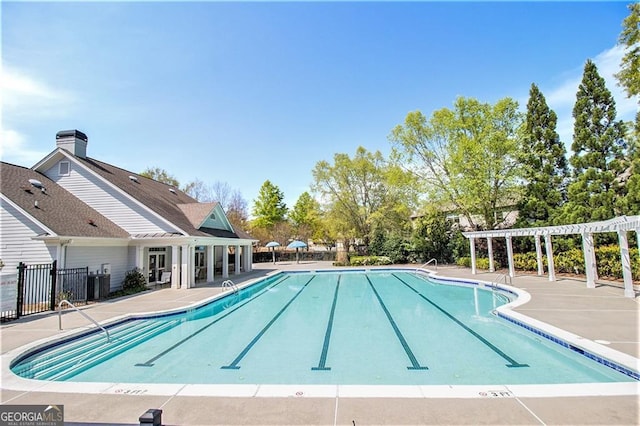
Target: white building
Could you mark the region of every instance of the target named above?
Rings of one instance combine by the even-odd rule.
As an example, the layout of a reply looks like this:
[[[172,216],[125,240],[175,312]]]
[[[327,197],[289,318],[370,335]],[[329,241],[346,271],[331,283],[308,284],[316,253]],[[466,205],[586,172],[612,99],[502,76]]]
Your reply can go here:
[[[3,272],[14,272],[20,261],[28,264],[58,262],[58,268],[88,267],[90,272],[110,273],[112,290],[120,288],[127,272],[138,267],[152,284],[169,273],[172,288],[188,288],[201,281],[213,281],[214,276],[228,277],[230,273],[250,271],[252,267],[252,244],[257,241],[241,230],[233,229],[220,205],[216,203],[200,203],[177,188],[136,174],[87,156],[88,137],[79,130],[57,132],[56,149],[31,168],[1,162],[0,175],[2,179],[0,202],[0,258],[4,264]]]

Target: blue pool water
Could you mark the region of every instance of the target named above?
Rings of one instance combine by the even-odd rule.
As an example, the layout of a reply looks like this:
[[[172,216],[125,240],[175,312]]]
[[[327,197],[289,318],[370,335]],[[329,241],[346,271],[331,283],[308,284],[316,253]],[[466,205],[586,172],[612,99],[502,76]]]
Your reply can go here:
[[[107,343],[104,333],[94,333],[23,356],[12,367],[12,372],[33,379],[85,382],[248,384],[379,384],[409,385],[534,384],[610,382],[630,381],[634,379],[496,316],[491,311],[510,300],[500,293],[472,286],[447,285],[413,272],[388,270],[380,272],[300,273],[280,274],[188,312],[126,321],[110,327],[111,341]]]

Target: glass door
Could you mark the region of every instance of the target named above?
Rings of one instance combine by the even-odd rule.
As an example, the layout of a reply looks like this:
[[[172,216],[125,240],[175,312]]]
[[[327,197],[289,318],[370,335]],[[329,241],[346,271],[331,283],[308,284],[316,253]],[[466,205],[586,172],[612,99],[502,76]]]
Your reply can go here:
[[[149,273],[148,278],[150,283],[154,282],[160,279],[162,272],[165,268],[165,253],[149,253]]]

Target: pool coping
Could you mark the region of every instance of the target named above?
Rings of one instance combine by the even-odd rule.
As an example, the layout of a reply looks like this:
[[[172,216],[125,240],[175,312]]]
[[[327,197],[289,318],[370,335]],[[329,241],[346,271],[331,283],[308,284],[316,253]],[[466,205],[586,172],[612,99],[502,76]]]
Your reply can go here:
[[[162,384],[83,382],[57,382],[27,379],[15,375],[10,369],[12,363],[30,351],[96,330],[87,326],[61,333],[54,338],[48,337],[11,350],[1,356],[2,389],[31,392],[50,392],[127,395],[242,397],[381,398],[500,398],[640,395],[640,382],[634,382],[515,385],[299,385],[253,384]],[[607,360],[638,374],[640,363],[639,359],[514,311],[513,308],[527,303],[531,297],[529,293],[516,287],[486,281],[439,276],[437,272],[426,269],[401,267],[387,268],[329,269],[286,271],[276,271],[259,278],[251,279],[240,285],[240,289],[250,286],[262,280],[286,273],[346,272],[367,271],[420,271],[438,280],[454,284],[502,291],[515,295],[516,299],[495,309],[496,314],[518,325],[528,328],[544,337],[552,340],[556,338],[590,354],[595,354],[600,360],[592,358],[598,362]],[[101,326],[108,326],[142,317],[174,314],[191,310],[226,296],[230,293],[220,293],[181,307],[167,310],[119,315],[102,322]]]

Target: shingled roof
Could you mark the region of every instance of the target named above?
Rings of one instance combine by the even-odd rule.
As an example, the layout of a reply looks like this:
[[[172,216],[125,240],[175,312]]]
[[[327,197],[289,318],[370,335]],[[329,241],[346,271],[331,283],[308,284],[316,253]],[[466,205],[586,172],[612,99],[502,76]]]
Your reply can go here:
[[[240,238],[237,233],[207,228],[196,228],[194,217],[199,216],[202,210],[210,211],[216,203],[200,203],[179,189],[172,186],[88,157],[83,158],[75,157],[93,171],[128,194],[135,199],[191,236],[223,236],[227,238]],[[184,211],[183,209],[185,205],[191,205]],[[202,207],[193,207],[199,203]]]
[[[30,169],[4,162],[0,162],[0,176],[2,180],[2,194],[34,218],[59,236],[74,237],[115,238],[128,238],[130,234],[42,174]],[[40,182],[45,189],[44,191],[30,183],[30,179]]]

